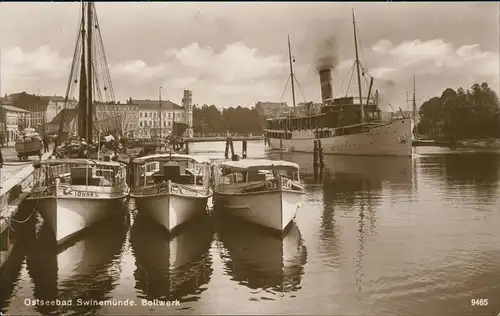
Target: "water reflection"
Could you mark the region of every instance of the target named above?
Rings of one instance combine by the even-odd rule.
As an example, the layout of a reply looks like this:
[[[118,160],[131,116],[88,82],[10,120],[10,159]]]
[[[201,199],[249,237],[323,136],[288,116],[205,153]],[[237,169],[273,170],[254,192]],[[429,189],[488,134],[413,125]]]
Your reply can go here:
[[[324,155],[324,163],[325,171],[332,175],[339,175],[343,174],[350,175],[357,175],[367,181],[375,183],[379,183],[383,181],[398,182],[403,182],[407,183],[411,182],[412,176],[412,157],[400,157],[354,156],[332,155]],[[308,175],[313,174],[313,162],[311,154],[291,153],[269,153],[268,156],[271,159],[282,159],[299,164],[301,168],[301,173]]]
[[[27,222],[18,223],[13,221],[9,223],[10,234],[9,243],[5,248],[5,251],[0,251],[0,255],[4,262],[0,274],[0,312],[5,313],[15,295],[14,290],[21,278],[21,271],[25,264],[25,257],[29,247],[32,243],[35,237],[34,235],[36,220],[36,216],[32,216]],[[28,218],[33,209],[25,204],[21,204],[18,214],[18,218],[21,219]],[[2,242],[6,242],[6,240],[2,240]]]
[[[128,213],[110,219],[90,229],[63,249],[57,246],[53,239],[48,225],[42,225],[39,235],[27,256],[27,268],[34,284],[34,298],[40,300],[53,300],[57,299],[62,301],[71,302],[69,306],[46,306],[38,305],[33,308],[38,312],[45,315],[55,315],[68,314],[81,315],[94,314],[101,306],[94,304],[88,304],[94,301],[102,301],[110,298],[108,294],[116,286],[120,276],[119,260],[129,224]]]
[[[294,221],[284,237],[279,234],[274,234],[255,225],[220,216],[215,216],[214,221],[215,226],[223,247],[220,255],[225,267],[225,273],[231,276],[234,281],[251,289],[263,290],[273,295],[266,299],[272,299],[277,293],[294,292],[301,288],[301,281],[307,259],[307,250],[304,244],[299,230]],[[259,298],[252,298],[252,300],[259,300]]]
[[[419,164],[423,166],[422,171],[436,180],[444,181],[447,191],[451,191],[459,187],[461,191],[455,198],[474,196],[477,200],[476,202],[493,202],[500,185],[500,154],[496,152],[465,152],[458,154],[452,152],[438,155],[434,154],[430,155],[419,155],[418,160]]]
[[[152,300],[156,299],[168,301],[177,299],[181,302],[195,301],[199,299],[200,294],[207,288],[202,286],[209,283],[212,273],[212,262],[209,251],[213,237],[213,231],[207,218],[196,219],[179,228],[176,234],[171,236],[161,227],[144,217],[138,216],[135,220],[131,230],[130,240],[135,259],[136,269],[134,273],[136,282],[135,287],[141,293],[137,296],[141,299]]]
[[[0,280],[0,310],[2,313],[6,313],[15,287],[19,281],[21,273],[21,269],[23,265],[25,256],[25,245],[20,244],[16,244],[13,248],[10,254],[8,259],[2,267],[1,271]]]

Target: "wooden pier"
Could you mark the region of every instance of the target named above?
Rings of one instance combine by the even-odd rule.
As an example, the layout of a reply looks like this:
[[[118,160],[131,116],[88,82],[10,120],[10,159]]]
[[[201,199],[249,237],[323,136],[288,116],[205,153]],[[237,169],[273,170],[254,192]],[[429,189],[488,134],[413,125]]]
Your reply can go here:
[[[27,196],[33,181],[33,175],[34,169],[31,161],[21,163],[7,161],[15,159],[7,157],[2,172],[3,174],[0,183],[0,269],[4,266],[11,254],[16,243],[23,236],[19,236],[33,228],[35,209],[21,209],[21,205],[23,201]],[[47,159],[51,152],[42,154],[42,159]]]

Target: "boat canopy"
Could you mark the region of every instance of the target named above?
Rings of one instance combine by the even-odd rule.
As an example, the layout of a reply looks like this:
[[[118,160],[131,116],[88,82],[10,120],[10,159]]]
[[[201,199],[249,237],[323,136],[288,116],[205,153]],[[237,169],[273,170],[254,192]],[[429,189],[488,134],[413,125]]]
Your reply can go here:
[[[189,160],[193,161],[197,163],[210,163],[210,160],[209,160],[205,158],[192,156],[190,155],[170,153],[163,153],[161,154],[156,154],[140,157],[133,159],[133,163],[136,164],[143,164],[147,162],[154,161],[159,161],[180,160]]]
[[[219,163],[219,167],[236,171],[261,170],[284,169],[292,169],[299,170],[299,165],[295,163],[281,160],[255,159],[244,159],[237,161],[227,161]]]
[[[97,166],[119,167],[123,165],[122,163],[110,161],[108,162],[106,161],[78,158],[74,159],[48,159],[39,161],[35,161],[33,162],[33,166],[37,168],[41,166],[42,165],[52,165],[71,164]]]

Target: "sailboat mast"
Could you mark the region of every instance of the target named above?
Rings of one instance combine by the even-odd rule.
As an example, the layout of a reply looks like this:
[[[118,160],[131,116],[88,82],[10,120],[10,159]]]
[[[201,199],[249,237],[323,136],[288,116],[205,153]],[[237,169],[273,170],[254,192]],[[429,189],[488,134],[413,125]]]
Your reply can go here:
[[[92,42],[93,16],[93,2],[88,2],[87,5],[87,73],[88,71],[87,80],[87,141],[92,143],[93,139],[93,123],[92,125],[93,117],[93,108],[92,110],[93,102],[93,94],[92,92],[93,88],[93,84],[92,49]]]
[[[292,95],[293,107],[295,110],[296,105],[295,92],[294,80],[293,65],[291,50],[290,37],[290,35],[288,35],[288,46],[289,56],[290,74],[291,79]]]
[[[77,125],[78,137],[81,138],[85,138],[87,133],[87,128],[86,124],[87,118],[87,84],[85,59],[86,41],[85,7],[85,3],[83,1],[82,4],[81,36],[82,43],[81,48],[80,70],[79,91],[79,104]],[[60,132],[62,131],[64,122],[62,120],[60,128]]]
[[[364,117],[364,107],[362,97],[361,77],[360,72],[360,64],[358,51],[357,36],[355,20],[354,10],[352,10],[353,24],[354,34],[355,54],[356,60],[357,76],[359,95],[360,105],[361,119],[361,123],[364,123],[365,118]]]
[[[415,131],[417,131],[418,130],[417,125],[417,120],[416,122],[417,117],[416,98],[415,93],[416,95],[416,88],[415,79],[415,75],[413,75],[413,93],[412,108],[412,112],[413,120]],[[416,135],[416,132],[415,133]],[[415,137],[416,139],[416,136]]]
[[[162,132],[161,120],[162,110],[161,112],[162,101],[161,97],[162,87],[160,87],[159,90],[159,125],[160,137],[162,137],[162,135],[161,130]]]

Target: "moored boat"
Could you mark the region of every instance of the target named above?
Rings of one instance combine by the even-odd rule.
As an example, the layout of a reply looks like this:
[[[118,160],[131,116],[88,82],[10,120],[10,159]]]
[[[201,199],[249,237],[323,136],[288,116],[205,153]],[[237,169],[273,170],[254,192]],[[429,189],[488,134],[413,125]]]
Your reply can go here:
[[[297,164],[286,161],[261,159],[243,159],[245,160],[221,162],[218,166],[219,171],[215,173],[214,204],[215,210],[250,222],[276,230],[284,231],[296,216],[298,210],[301,206],[305,191],[300,182],[299,168]]]
[[[140,157],[133,160],[133,183],[131,195],[134,199],[139,214],[149,217],[170,231],[182,224],[192,219],[205,214],[208,200],[211,195],[209,184],[210,161],[193,156],[169,153],[171,154],[157,154]]]
[[[49,224],[58,243],[62,243],[83,230],[108,218],[124,211],[123,204],[128,194],[128,187],[126,183],[126,172],[125,165],[115,162],[94,161],[85,159],[68,159],[58,160],[54,159],[34,162],[34,187],[27,200],[33,202],[44,220]]]
[[[265,131],[265,135],[267,142],[272,149],[283,151],[313,153],[315,141],[319,140],[324,154],[378,156],[412,156],[411,137],[411,120],[407,118],[396,119],[386,123],[382,120],[379,102],[378,91],[375,91],[375,96],[372,95],[373,77],[371,77],[367,96],[362,95],[362,76],[369,75],[367,71],[361,64],[358,55],[356,28],[353,14],[354,37],[355,47],[355,64],[359,96],[349,96],[334,98],[332,83],[332,70],[335,66],[331,61],[337,57],[319,58],[316,65],[320,78],[322,102],[318,108],[311,102],[305,104],[302,111],[297,111],[295,104],[293,64],[294,59],[291,54],[290,41],[289,42],[290,76],[289,80],[292,85],[293,109],[276,117],[267,119]]]

